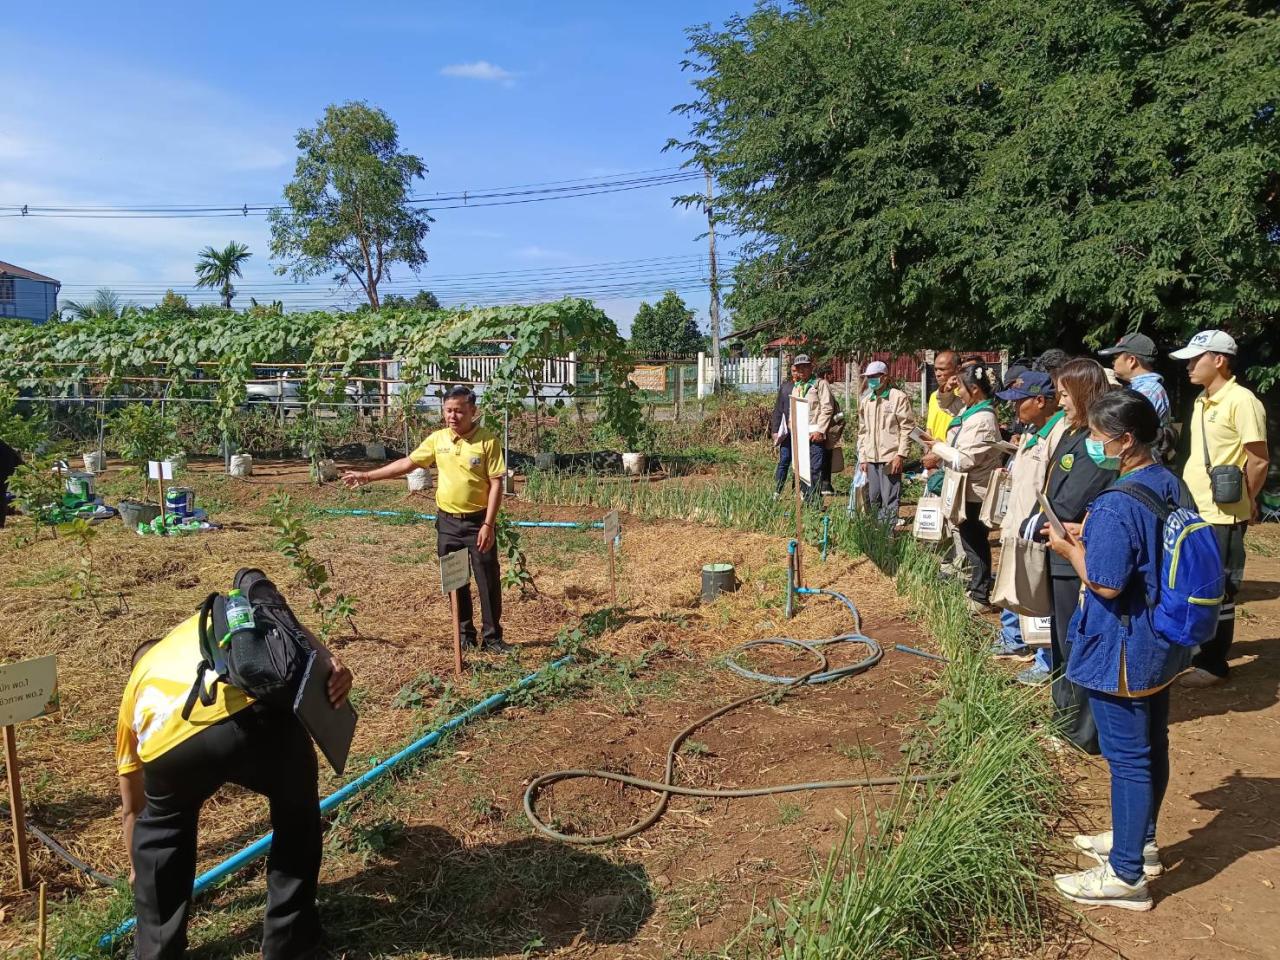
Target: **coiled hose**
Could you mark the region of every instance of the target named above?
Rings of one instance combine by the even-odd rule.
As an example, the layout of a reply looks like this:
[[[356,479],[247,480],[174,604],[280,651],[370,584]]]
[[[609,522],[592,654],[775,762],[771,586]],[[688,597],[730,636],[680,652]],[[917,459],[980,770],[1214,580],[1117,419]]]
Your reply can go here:
[[[675,766],[680,746],[694,731],[747,704],[774,695],[774,691],[767,689],[737,699],[698,718],[677,733],[668,746],[663,780],[655,781],[598,769],[576,769],[556,771],[534,778],[526,788],[523,804],[526,817],[537,831],[555,840],[576,845],[597,845],[623,840],[647,830],[662,817],[673,795],[717,799],[734,799],[817,790],[852,789],[920,783],[950,778],[950,773],[938,773],[797,783],[733,789],[684,787],[674,784]],[[860,615],[850,599],[834,590],[796,588],[797,595],[823,594],[838,599],[848,607],[854,619],[854,631],[812,642],[780,637],[748,641],[733,648],[726,663],[729,669],[743,677],[788,688],[784,695],[801,687],[852,676],[869,670],[884,657],[879,643],[861,633]],[[625,828],[602,835],[566,834],[556,830],[539,817],[534,807],[539,793],[550,784],[575,779],[596,779],[619,783],[660,794],[647,816]],[[767,645],[779,645],[809,653],[817,663],[811,670],[796,676],[777,676],[750,671],[735,661],[739,653]],[[838,643],[856,643],[868,649],[868,656],[854,664],[833,670],[822,648]]]

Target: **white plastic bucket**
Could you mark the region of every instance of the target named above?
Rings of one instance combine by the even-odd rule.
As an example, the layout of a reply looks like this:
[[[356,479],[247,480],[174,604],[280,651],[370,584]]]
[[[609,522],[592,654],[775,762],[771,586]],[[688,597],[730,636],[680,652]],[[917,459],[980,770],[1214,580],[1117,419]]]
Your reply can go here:
[[[90,451],[83,454],[83,460],[85,471],[90,474],[99,474],[105,472],[107,468],[107,462],[105,454],[101,451]]]
[[[252,456],[249,454],[233,454],[230,459],[229,474],[234,477],[247,477],[252,475]]]
[[[628,452],[622,453],[622,461],[624,473],[635,476],[644,475],[648,469],[648,455],[644,453]]]
[[[380,442],[370,442],[365,444],[365,449],[366,459],[373,460],[387,460],[387,450],[385,444]]]
[[[555,468],[556,464],[556,456],[555,452],[541,451],[535,454],[535,465],[538,469],[547,470],[551,470]]]
[[[425,492],[430,490],[432,485],[430,472],[424,468],[416,468],[406,475],[409,492]]]

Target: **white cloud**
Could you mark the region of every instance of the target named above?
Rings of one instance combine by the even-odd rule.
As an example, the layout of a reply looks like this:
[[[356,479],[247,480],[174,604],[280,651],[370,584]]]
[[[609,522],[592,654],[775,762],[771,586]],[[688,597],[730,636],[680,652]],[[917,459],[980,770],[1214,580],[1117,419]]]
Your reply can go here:
[[[447,65],[440,70],[441,75],[445,76],[501,83],[509,87],[514,83],[515,74],[497,65],[484,60],[480,60],[470,63]]]
[[[514,252],[516,257],[527,260],[567,262],[574,259],[572,255],[565,251],[543,247],[538,245],[527,245],[518,249]]]

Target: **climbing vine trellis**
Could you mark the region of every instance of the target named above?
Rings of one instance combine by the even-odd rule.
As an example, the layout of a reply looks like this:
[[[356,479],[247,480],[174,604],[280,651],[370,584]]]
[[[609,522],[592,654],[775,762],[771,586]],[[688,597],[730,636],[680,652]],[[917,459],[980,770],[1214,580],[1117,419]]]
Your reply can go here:
[[[629,444],[639,439],[641,409],[627,374],[633,369],[622,339],[612,321],[591,302],[572,298],[546,304],[437,311],[383,311],[376,313],[283,313],[269,310],[175,315],[161,311],[129,312],[117,319],[43,324],[8,323],[0,327],[0,382],[40,394],[60,395],[91,382],[105,395],[134,378],[162,378],[170,384],[167,395],[177,399],[213,385],[220,426],[225,437],[244,399],[254,364],[301,364],[304,372],[299,396],[307,411],[342,394],[345,383],[358,377],[362,366],[381,358],[400,360],[401,400],[411,402],[425,393],[437,376],[457,377],[451,357],[485,342],[502,341],[504,348],[486,387],[486,406],[491,410],[515,410],[522,406],[532,371],[540,369],[545,359],[572,351],[596,372],[588,389],[598,401],[602,417]],[[570,397],[584,390],[579,386],[564,385]]]

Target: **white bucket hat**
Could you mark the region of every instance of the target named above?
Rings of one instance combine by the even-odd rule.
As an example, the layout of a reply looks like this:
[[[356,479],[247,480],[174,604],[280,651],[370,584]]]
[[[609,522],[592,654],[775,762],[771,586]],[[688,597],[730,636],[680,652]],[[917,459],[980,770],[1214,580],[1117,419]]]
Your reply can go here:
[[[888,368],[885,362],[876,360],[869,363],[864,371],[863,375],[869,377],[871,376],[884,375],[888,373]]]

